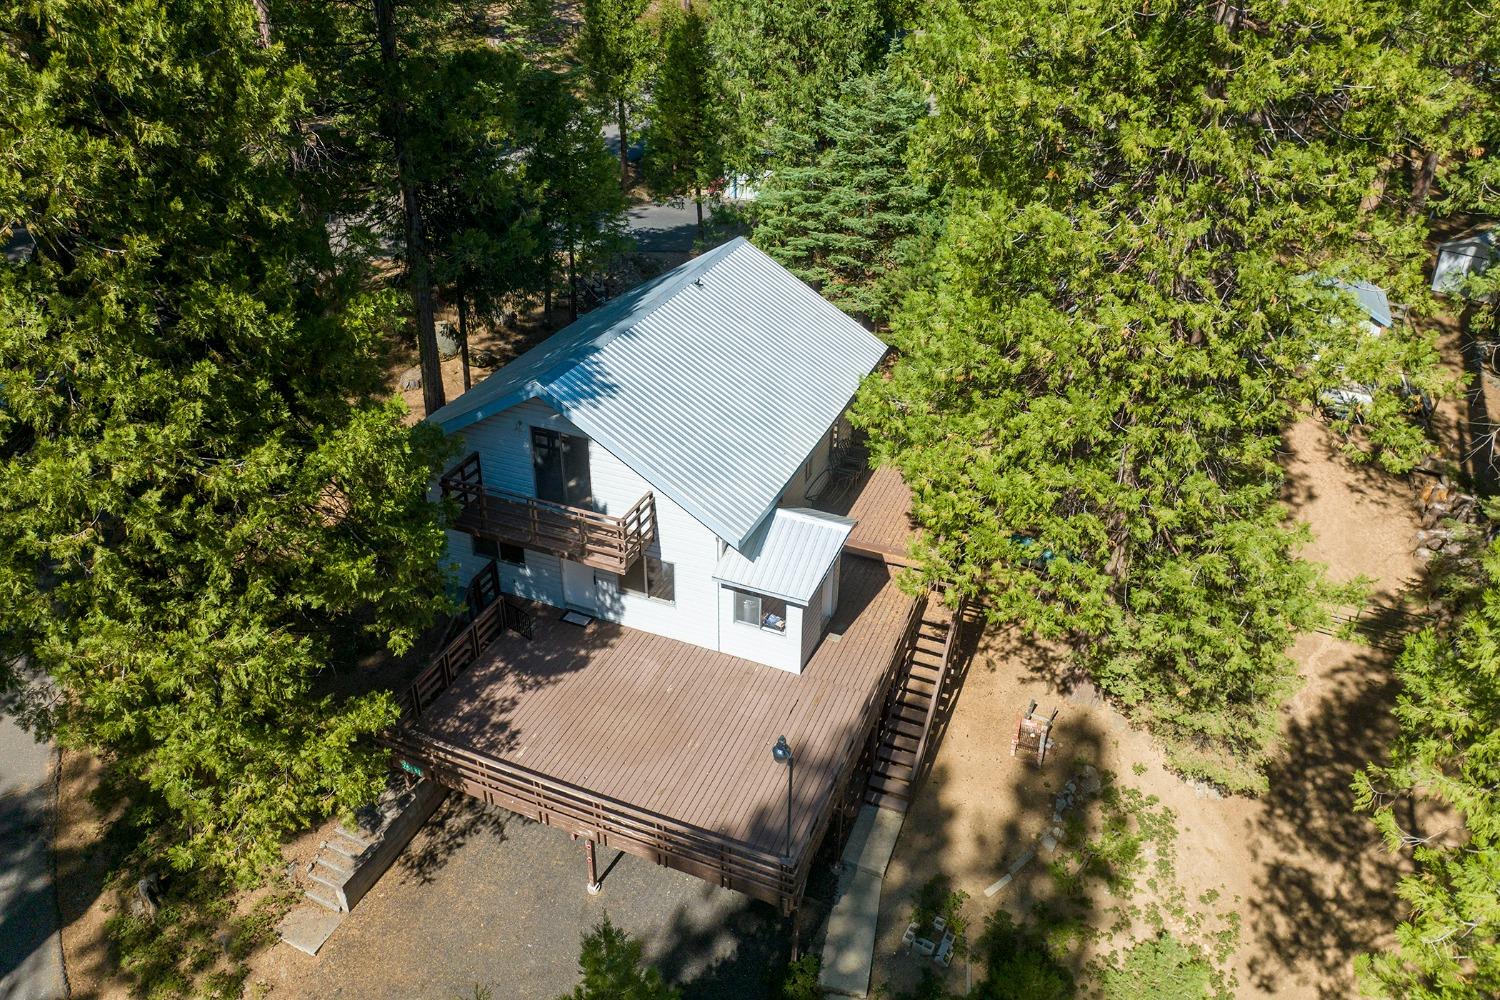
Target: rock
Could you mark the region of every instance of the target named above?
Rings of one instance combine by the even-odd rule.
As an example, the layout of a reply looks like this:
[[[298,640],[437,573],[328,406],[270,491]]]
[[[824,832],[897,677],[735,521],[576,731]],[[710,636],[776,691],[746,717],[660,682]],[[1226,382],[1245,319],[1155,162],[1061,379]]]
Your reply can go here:
[[[1041,843],[1043,850],[1049,853],[1055,851],[1057,844],[1057,839],[1050,832],[1042,836]]]
[[[1437,553],[1424,546],[1416,548],[1414,555],[1420,560],[1424,562],[1429,561],[1436,557]]]
[[[459,352],[459,343],[457,334],[452,323],[445,321],[436,321],[435,326],[435,335],[440,359],[450,359],[457,356]]]
[[[423,384],[420,367],[414,367],[402,375],[399,384],[402,391],[416,390],[422,388]]]
[[[494,369],[500,366],[500,359],[494,352],[482,349],[471,349],[470,356],[471,364],[481,367]]]
[[[1101,780],[1097,768],[1092,765],[1085,764],[1080,768],[1077,779],[1081,790],[1085,796],[1092,796],[1098,793],[1101,787]]]
[[[129,903],[130,912],[135,916],[153,920],[160,909],[161,887],[161,880],[158,873],[152,872],[137,882]]]

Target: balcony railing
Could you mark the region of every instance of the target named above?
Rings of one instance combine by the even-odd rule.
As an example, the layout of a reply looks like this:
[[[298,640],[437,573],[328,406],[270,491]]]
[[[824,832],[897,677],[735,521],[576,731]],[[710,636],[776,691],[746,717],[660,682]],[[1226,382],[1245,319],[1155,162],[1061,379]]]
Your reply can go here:
[[[622,574],[640,557],[657,533],[654,495],[650,490],[620,517],[546,501],[484,485],[479,455],[475,451],[438,480],[444,497],[455,499],[461,507],[454,528],[476,536],[556,555],[602,570]]]

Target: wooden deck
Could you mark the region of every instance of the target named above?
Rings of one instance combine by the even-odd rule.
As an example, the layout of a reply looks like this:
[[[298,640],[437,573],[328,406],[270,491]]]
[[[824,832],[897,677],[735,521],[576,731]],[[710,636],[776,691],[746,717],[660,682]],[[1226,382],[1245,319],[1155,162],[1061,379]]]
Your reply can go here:
[[[891,566],[911,566],[909,543],[916,530],[910,516],[912,498],[910,489],[896,470],[888,466],[863,473],[843,491],[813,504],[817,509],[854,519],[857,523],[844,546],[846,552],[880,560]]]
[[[794,908],[815,846],[873,730],[915,621],[918,602],[895,587],[892,568],[871,559],[845,555],[839,613],[801,676],[641,631],[597,621],[584,628],[562,622],[556,609],[541,608],[532,642],[513,634],[500,635],[392,742],[399,753],[433,769],[434,776],[485,799],[596,840]],[[770,748],[784,734],[794,750],[792,839],[786,843],[787,770],[773,759]]]

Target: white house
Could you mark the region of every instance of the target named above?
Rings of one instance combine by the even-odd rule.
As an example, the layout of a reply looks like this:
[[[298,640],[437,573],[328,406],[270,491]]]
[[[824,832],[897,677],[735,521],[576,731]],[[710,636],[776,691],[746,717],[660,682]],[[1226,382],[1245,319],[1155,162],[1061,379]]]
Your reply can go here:
[[[832,444],[848,431],[842,417],[858,385],[885,354],[886,345],[748,242],[737,238],[587,314],[427,418],[460,441],[468,458],[441,481],[463,510],[448,535],[450,555],[463,581],[496,560],[502,591],[790,671],[799,673],[822,638],[838,601],[840,553],[854,522],[808,508],[806,494],[828,464]]]

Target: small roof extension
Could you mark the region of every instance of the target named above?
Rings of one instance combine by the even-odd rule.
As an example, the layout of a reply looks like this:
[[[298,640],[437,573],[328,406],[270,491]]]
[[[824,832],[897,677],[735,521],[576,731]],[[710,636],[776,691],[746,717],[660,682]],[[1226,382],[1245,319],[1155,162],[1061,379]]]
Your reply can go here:
[[[848,404],[860,382],[884,357],[885,344],[743,238],[736,239],[624,294],[557,333],[427,418],[450,434],[529,399],[543,400],[735,549],[744,547],[809,453]]]
[[[729,550],[721,557],[713,578],[723,584],[783,599],[790,603],[803,606],[809,603],[834,561],[838,559],[847,538],[855,524],[853,520],[805,508],[782,508],[775,511],[747,542],[741,551]]]

